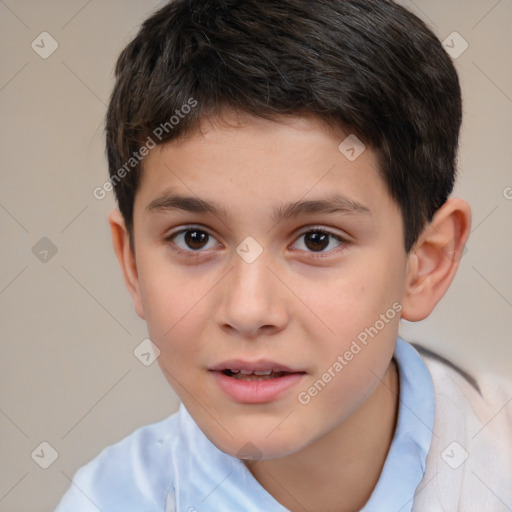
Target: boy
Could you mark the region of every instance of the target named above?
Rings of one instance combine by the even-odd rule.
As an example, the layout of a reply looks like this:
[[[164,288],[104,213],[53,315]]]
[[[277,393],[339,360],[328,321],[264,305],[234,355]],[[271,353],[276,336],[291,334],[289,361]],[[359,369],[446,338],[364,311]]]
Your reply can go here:
[[[454,183],[462,99],[456,71],[438,40],[420,20],[400,6],[385,0],[174,0],[148,19],[117,61],[115,86],[107,115],[107,149],[111,181],[120,207],[109,216],[115,250],[138,315],[146,320],[162,371],[182,402],[178,414],[141,429],[106,450],[79,471],[57,511],[149,512],[308,511],[503,511],[512,505],[511,389],[508,384],[470,376],[425,350],[422,355],[397,335],[400,317],[413,322],[426,318],[451,284],[470,230],[471,210],[464,200],[449,197]]]

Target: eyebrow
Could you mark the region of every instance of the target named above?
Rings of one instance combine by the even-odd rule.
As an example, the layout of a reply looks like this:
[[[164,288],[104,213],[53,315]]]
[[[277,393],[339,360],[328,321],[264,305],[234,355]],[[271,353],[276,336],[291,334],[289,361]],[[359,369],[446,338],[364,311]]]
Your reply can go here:
[[[341,194],[337,193],[331,195],[326,198],[307,200],[303,200],[288,203],[273,210],[271,217],[274,223],[304,214],[326,214],[339,213],[355,215],[366,215],[371,216],[371,212],[369,208],[359,202]],[[146,207],[146,212],[150,214],[157,213],[164,213],[170,211],[184,211],[194,213],[208,213],[226,220],[229,216],[227,210],[220,205],[213,202],[196,197],[177,194],[166,194],[148,203]]]

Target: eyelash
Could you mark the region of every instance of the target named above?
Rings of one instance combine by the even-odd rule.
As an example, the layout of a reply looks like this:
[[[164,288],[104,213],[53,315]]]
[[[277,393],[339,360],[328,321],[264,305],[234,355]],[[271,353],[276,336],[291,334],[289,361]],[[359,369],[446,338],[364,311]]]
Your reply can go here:
[[[316,227],[312,226],[298,235],[297,240],[306,235],[312,233],[320,233],[333,238],[341,244],[341,246],[326,252],[305,251],[314,258],[324,258],[333,254],[331,253],[339,253],[343,251],[348,243],[344,238],[322,227]],[[189,258],[200,258],[204,256],[205,250],[200,249],[195,251],[193,250],[183,250],[176,245],[173,240],[179,235],[196,230],[206,234],[213,239],[216,240],[208,231],[198,226],[192,225],[172,233],[165,237],[164,241],[174,244],[172,250],[181,255],[183,255]]]

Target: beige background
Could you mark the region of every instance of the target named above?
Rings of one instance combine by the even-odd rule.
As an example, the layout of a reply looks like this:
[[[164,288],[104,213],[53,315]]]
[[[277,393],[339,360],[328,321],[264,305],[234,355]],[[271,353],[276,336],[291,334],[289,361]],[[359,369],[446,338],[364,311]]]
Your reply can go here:
[[[116,56],[157,3],[149,0],[54,0],[48,1],[0,0],[1,71],[0,75],[1,161],[0,210],[1,256],[0,279],[1,350],[0,367],[0,512],[52,511],[76,470],[105,447],[142,425],[161,419],[177,409],[177,401],[155,364],[145,368],[132,352],[146,336],[145,324],[134,313],[113,253],[106,217],[115,204],[111,195],[99,202],[91,192],[107,178],[102,122],[112,84],[112,71]],[[460,158],[461,176],[455,192],[470,201],[474,216],[473,232],[453,286],[428,321],[402,326],[401,334],[408,340],[421,341],[467,368],[488,368],[504,375],[512,375],[512,268],[512,156],[512,69],[510,53],[512,46],[512,2],[508,0],[420,0],[402,2],[431,25],[441,41],[456,30],[470,46],[455,60],[464,91],[465,113]],[[58,42],[58,50],[43,60],[30,45],[45,30]],[[54,256],[49,251],[46,263],[39,260],[31,249],[46,236],[58,250]],[[51,449],[39,443],[48,442],[59,456],[46,471],[36,464],[51,463]]]

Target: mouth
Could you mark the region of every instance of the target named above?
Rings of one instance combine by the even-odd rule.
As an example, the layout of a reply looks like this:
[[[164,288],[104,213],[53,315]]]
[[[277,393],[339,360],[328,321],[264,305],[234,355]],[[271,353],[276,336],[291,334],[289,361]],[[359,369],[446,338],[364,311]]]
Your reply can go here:
[[[306,373],[304,372],[296,372],[276,371],[269,369],[261,371],[254,371],[235,369],[227,369],[220,372],[229,377],[239,380],[254,381],[261,381],[274,379],[282,377],[296,373]]]
[[[241,360],[230,360],[208,369],[215,377],[215,381],[224,394],[236,402],[248,404],[267,403],[278,399],[284,396],[301,381],[306,372],[302,370],[291,368],[275,362],[266,360],[261,360],[254,362],[249,362]]]

